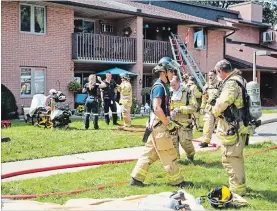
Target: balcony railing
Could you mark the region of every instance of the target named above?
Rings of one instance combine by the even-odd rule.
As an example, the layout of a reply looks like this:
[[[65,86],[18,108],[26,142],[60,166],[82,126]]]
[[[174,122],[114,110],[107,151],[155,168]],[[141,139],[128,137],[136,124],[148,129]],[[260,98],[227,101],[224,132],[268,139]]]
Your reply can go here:
[[[82,60],[89,61],[117,62],[136,63],[136,39],[134,38],[122,37],[97,34],[85,33],[73,33],[72,38],[72,55],[73,59],[78,60]]]
[[[171,47],[169,42],[164,41],[148,40],[144,40],[144,63],[152,64],[155,63],[155,64],[163,57],[167,56],[171,57],[172,55]]]

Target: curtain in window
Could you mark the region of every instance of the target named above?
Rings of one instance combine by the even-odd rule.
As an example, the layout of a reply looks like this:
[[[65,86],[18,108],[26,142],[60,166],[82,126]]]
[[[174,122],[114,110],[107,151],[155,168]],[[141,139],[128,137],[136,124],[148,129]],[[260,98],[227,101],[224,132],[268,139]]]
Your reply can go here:
[[[35,32],[42,33],[44,33],[44,8],[39,7],[35,7],[35,14],[34,12],[35,20]]]
[[[194,48],[198,48],[200,49],[204,48],[204,33],[203,29],[195,29],[194,36]]]

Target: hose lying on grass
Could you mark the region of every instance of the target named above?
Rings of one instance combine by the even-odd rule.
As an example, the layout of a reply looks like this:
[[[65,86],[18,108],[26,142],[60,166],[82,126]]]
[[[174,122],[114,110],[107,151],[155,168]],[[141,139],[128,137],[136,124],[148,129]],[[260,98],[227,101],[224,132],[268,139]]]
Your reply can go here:
[[[91,162],[72,164],[58,166],[54,166],[43,168],[31,169],[22,171],[14,172],[2,175],[2,179],[8,178],[20,175],[34,173],[53,170],[69,168],[88,166],[99,165],[105,164],[118,163],[131,162],[137,160],[135,159],[127,159],[125,160],[113,160],[105,161]],[[56,196],[61,195],[68,195],[80,193],[95,190],[101,190],[105,188],[114,187],[120,185],[129,183],[127,182],[129,181],[124,181],[122,182],[118,182],[106,185],[100,185],[95,187],[76,190],[65,192],[46,193],[42,194],[20,195],[2,195],[3,200],[4,199],[28,199],[40,197]],[[272,147],[256,151],[245,155],[244,157],[246,158],[257,154],[271,150],[277,149],[277,145]],[[211,163],[206,163],[198,165],[199,166],[207,166],[213,164],[217,162],[209,162]],[[185,167],[189,169],[189,166]],[[196,166],[191,166],[194,167],[198,167]]]

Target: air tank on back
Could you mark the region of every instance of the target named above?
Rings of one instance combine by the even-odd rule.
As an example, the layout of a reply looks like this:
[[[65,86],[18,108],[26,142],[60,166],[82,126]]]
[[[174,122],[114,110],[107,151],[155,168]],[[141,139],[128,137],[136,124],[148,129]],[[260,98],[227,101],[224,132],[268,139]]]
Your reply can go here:
[[[251,117],[256,120],[260,118],[262,116],[261,105],[260,90],[259,85],[257,82],[251,81],[252,82],[248,82],[246,85],[247,94],[249,95],[249,109]]]

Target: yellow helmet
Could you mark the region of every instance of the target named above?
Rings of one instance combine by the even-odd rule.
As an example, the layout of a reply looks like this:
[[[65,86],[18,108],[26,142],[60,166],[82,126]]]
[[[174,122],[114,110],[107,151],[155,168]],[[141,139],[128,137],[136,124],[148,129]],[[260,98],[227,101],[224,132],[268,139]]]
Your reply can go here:
[[[227,186],[223,185],[214,189],[207,195],[209,203],[214,207],[216,208],[220,206],[225,206],[229,204],[233,199],[233,195],[229,188]]]

